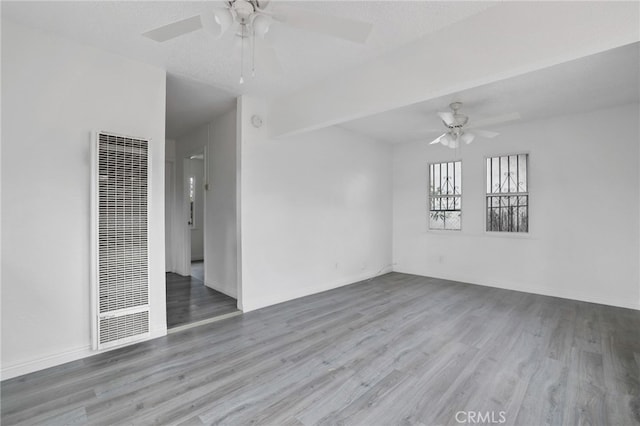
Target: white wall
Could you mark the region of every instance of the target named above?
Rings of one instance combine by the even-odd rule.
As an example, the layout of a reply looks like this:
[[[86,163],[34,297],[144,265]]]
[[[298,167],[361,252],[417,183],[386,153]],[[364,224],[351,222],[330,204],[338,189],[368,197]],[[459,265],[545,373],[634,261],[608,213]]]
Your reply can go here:
[[[166,139],[165,142],[165,270],[168,272],[174,272],[172,246],[175,238],[173,235],[175,226],[174,222],[175,218],[175,203],[174,199],[175,195],[175,141],[171,139]]]
[[[204,161],[201,159],[192,159],[188,161],[189,167],[188,176],[194,176],[196,181],[195,186],[194,219],[194,226],[191,230],[191,261],[204,260],[204,190],[203,186],[204,172]]]
[[[176,141],[172,139],[166,139],[165,142],[165,161],[175,161],[176,149]]]
[[[427,231],[427,163],[452,160],[455,154],[448,148],[421,143],[399,144],[394,147],[393,256],[398,271],[631,308],[640,309],[639,244],[639,119],[638,105],[617,108],[514,125],[500,129],[501,135],[493,140],[479,140],[462,148],[463,174],[463,231]],[[530,153],[530,236],[493,236],[484,232],[484,156],[526,152]]]
[[[151,139],[149,245],[151,290],[150,294],[152,337],[166,334],[164,260],[164,181],[165,71],[3,20],[2,25],[2,279],[2,377],[6,378],[85,356],[90,354],[91,331],[90,282],[91,162],[90,151],[92,131],[102,130]]]
[[[211,136],[208,146],[208,178],[209,188],[207,195],[206,215],[205,219],[208,236],[205,240],[205,269],[206,285],[232,297],[237,298],[238,292],[237,267],[237,210],[236,185],[237,163],[236,152],[237,148],[236,139],[236,108],[217,118],[210,124]]]
[[[241,202],[242,310],[247,311],[362,280],[391,269],[391,149],[389,145],[337,128],[329,128],[297,136],[276,140],[268,138],[269,122],[257,129],[250,125],[250,117],[254,114],[266,116],[265,105],[258,100],[243,96],[240,103],[241,173]]]

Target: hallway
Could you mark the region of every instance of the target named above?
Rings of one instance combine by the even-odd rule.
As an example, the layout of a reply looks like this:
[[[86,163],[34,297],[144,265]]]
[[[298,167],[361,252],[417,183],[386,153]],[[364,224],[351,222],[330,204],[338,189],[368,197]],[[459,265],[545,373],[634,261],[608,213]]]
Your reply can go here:
[[[203,281],[197,277],[202,277],[202,269],[198,275],[199,270],[195,261],[192,270],[193,276],[183,276],[172,273],[166,273],[167,326],[169,329],[238,311],[236,299],[214,290],[204,285]]]

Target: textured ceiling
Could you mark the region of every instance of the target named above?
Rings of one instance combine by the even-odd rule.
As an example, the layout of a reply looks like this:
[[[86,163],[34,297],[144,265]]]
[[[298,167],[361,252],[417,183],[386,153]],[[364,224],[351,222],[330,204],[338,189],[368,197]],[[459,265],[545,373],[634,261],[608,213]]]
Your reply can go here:
[[[257,77],[248,79],[244,85],[239,85],[240,51],[237,41],[232,38],[217,40],[202,29],[163,43],[158,43],[142,36],[145,31],[208,11],[225,3],[220,1],[198,2],[171,1],[167,2],[102,1],[72,2],[14,2],[2,1],[2,17],[13,21],[59,34],[118,54],[162,67],[172,74],[182,76],[223,89],[233,95],[248,94],[269,98],[277,97],[334,74],[343,69],[353,67],[408,42],[487,9],[497,3],[479,2],[354,1],[272,1],[267,8],[273,12],[290,7],[307,8],[317,12],[369,21],[375,26],[365,46],[288,27],[281,23],[274,24],[266,37],[275,48],[283,69],[281,73],[268,72],[257,65]]]
[[[584,112],[614,106],[640,102],[640,43],[634,43],[594,55],[581,58],[538,71],[453,94],[341,124],[340,127],[369,136],[375,139],[396,143],[423,140],[432,140],[444,131],[443,125],[436,113],[440,111],[449,111],[448,105],[453,101],[462,101],[464,105],[461,112],[469,116],[469,126],[475,122],[518,111],[524,121],[536,120],[564,114]],[[488,131],[493,126],[484,126]]]
[[[237,102],[234,95],[207,84],[179,76],[168,74],[166,90],[166,137],[170,139],[177,139],[194,129],[212,121],[213,118],[233,108]]]
[[[160,2],[146,1],[46,1],[42,2],[2,1],[2,18],[43,30],[162,68],[168,71],[167,90],[167,118],[166,133],[168,138],[178,138],[190,130],[207,122],[233,105],[232,99],[242,94],[271,98],[284,95],[319,80],[332,77],[341,70],[354,67],[388,51],[478,13],[496,4],[492,2],[347,1],[271,1],[267,8],[273,12],[290,7],[307,8],[316,12],[366,21],[375,24],[366,45],[361,45],[289,27],[280,23],[273,24],[266,39],[275,48],[282,70],[278,72],[262,67],[258,51],[255,78],[247,76],[245,84],[239,85],[240,63],[240,45],[234,37],[217,39],[202,29],[163,43],[158,43],[142,36],[144,32],[169,23],[207,12],[225,5],[222,1],[195,2],[173,1]]]
[[[203,13],[224,5],[221,1],[199,2],[170,1],[166,2],[103,1],[71,2],[20,2],[2,1],[2,18],[47,31],[127,57],[155,65],[167,70],[167,137],[176,138],[232,107],[236,96],[246,94],[268,98],[281,96],[323,79],[334,78],[343,70],[366,64],[369,60],[480,12],[498,3],[445,1],[426,2],[416,1],[272,1],[268,7],[273,11],[290,7],[306,8],[321,13],[373,22],[374,28],[365,46],[277,24],[273,25],[266,38],[275,48],[284,71],[277,73],[257,65],[257,76],[239,85],[240,58],[239,47],[233,38],[217,40],[202,30],[162,43],[142,37],[141,33],[168,23]],[[475,120],[516,111],[526,120],[638,101],[638,43],[553,67],[548,69],[347,123],[342,126],[379,139],[397,142],[436,136],[442,127],[434,112],[446,109],[450,101],[459,99],[466,103],[463,111]]]

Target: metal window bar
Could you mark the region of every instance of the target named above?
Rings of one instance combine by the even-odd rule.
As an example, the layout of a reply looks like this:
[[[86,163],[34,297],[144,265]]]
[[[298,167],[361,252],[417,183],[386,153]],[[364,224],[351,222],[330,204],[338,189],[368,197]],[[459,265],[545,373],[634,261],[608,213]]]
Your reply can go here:
[[[487,158],[487,167],[486,174],[487,184],[486,207],[486,231],[503,232],[528,232],[529,194],[527,190],[527,167],[528,154],[513,155]]]
[[[462,195],[460,185],[461,183],[458,174],[461,174],[461,161],[452,162],[434,163],[429,165],[429,198],[428,209],[430,217],[430,229],[460,230],[461,199]],[[431,220],[438,220],[442,222],[442,226],[434,227],[431,226]]]

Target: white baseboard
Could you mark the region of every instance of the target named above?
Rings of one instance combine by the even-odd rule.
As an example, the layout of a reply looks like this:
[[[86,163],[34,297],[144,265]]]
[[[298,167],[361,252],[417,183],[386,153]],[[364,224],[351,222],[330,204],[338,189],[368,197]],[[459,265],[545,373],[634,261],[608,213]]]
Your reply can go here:
[[[6,380],[26,374],[59,365],[69,362],[78,360],[92,355],[98,352],[91,351],[91,346],[87,345],[82,347],[32,360],[18,363],[8,366],[3,365],[0,375],[2,380]]]
[[[237,299],[237,295],[230,292],[222,286],[221,286],[216,283],[209,282],[205,282],[205,286],[206,286],[214,290],[224,294],[235,299]]]
[[[168,334],[172,334],[196,327],[216,322],[237,316],[244,314],[242,311],[236,311],[230,313],[224,314],[211,318],[180,326],[168,329]]]
[[[123,347],[123,345],[117,346],[100,351],[91,349],[91,345],[88,345],[62,352],[41,357],[22,362],[16,363],[8,366],[3,364],[0,373],[0,379],[5,380],[42,370],[70,362],[75,361]],[[132,343],[134,344],[164,336],[167,333],[166,328],[163,330],[152,330],[151,334],[148,338]]]
[[[628,300],[618,300],[605,297],[594,297],[589,295],[571,294],[554,289],[510,282],[501,282],[493,281],[489,283],[485,282],[480,282],[473,278],[461,275],[457,276],[454,274],[446,276],[434,275],[429,275],[399,268],[394,268],[395,272],[410,274],[441,279],[482,286],[523,292],[546,296],[554,297],[585,302],[624,308],[636,310],[640,310],[640,303],[636,303]]]
[[[243,305],[242,310],[244,313],[266,307],[296,299],[330,290],[362,281],[374,278],[378,276],[383,275],[392,271],[392,266],[390,265],[375,272],[370,271],[342,278],[333,282],[323,283],[296,293],[291,293],[285,296],[279,295],[269,298],[263,298],[258,301],[249,301],[243,300]]]

